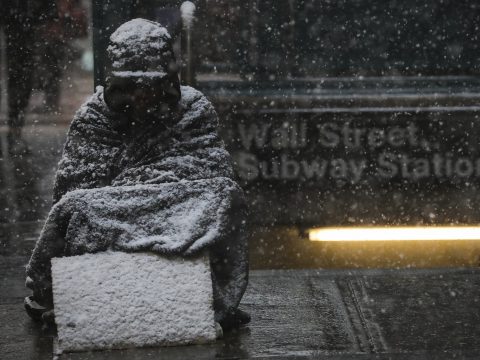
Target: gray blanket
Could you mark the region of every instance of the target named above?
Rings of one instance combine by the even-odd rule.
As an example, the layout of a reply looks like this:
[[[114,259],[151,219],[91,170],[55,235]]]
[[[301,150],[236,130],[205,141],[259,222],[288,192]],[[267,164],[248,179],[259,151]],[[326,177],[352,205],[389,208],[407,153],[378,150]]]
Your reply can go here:
[[[152,251],[160,254],[192,256],[208,248],[211,259],[215,306],[217,321],[221,321],[227,312],[237,307],[247,285],[248,270],[245,219],[246,210],[243,192],[234,180],[230,157],[217,133],[218,120],[212,106],[201,93],[189,87],[182,87],[182,98],[177,107],[157,123],[146,126],[125,126],[121,115],[112,113],[103,101],[103,90],[100,86],[96,92],[78,111],[71,125],[57,174],[54,192],[54,203],[27,267],[27,275],[32,279],[34,291],[39,297],[48,298],[51,290],[50,258],[58,256],[71,256],[108,250],[131,251]]]

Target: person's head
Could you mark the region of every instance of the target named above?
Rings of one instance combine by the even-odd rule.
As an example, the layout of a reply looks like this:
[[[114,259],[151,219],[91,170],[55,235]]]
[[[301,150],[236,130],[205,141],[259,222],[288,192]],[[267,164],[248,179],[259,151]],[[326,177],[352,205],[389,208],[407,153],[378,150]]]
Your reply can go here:
[[[104,95],[105,101],[113,111],[126,113],[130,117],[138,121],[146,120],[151,117],[166,111],[180,100],[180,86],[178,76],[178,70],[172,46],[171,38],[167,30],[158,23],[142,19],[134,19],[123,24],[110,36],[110,43],[107,49],[110,63]]]

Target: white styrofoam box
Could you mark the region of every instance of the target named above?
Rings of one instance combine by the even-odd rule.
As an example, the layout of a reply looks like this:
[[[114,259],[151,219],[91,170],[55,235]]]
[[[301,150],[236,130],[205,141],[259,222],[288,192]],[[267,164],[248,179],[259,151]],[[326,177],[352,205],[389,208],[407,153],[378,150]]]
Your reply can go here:
[[[58,346],[61,351],[81,351],[85,350],[192,344],[201,344],[215,341],[216,335],[214,316],[211,273],[208,256],[204,255],[194,258],[166,257],[151,253],[104,252],[102,253],[52,259],[52,273],[55,317],[58,331]]]

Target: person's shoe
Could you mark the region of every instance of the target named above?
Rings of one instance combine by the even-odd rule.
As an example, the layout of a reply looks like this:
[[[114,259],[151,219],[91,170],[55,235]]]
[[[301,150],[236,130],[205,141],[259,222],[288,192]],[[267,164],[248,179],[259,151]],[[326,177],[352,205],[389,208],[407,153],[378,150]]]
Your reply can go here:
[[[251,320],[251,315],[246,312],[242,310],[238,309],[236,309],[235,315],[237,320],[240,325],[244,325],[248,324]]]
[[[43,306],[39,304],[35,301],[33,296],[30,296],[25,298],[24,302],[24,306],[28,315],[35,321],[38,322],[42,322],[44,313],[48,312],[48,309]]]
[[[55,310],[51,309],[46,311],[42,314],[42,319],[45,325],[46,324],[48,326],[54,326],[55,324],[55,316],[54,311]]]
[[[251,321],[251,318],[249,314],[239,309],[235,309],[235,310],[230,311],[225,318],[220,323],[221,326],[224,332],[239,328],[240,327],[247,324]]]
[[[218,340],[223,338],[223,330],[220,324],[221,323],[215,322],[216,338]]]

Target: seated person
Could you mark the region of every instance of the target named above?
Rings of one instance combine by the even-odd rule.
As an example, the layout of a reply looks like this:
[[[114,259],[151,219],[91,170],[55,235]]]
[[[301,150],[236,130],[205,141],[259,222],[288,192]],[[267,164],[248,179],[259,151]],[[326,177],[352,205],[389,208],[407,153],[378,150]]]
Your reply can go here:
[[[243,191],[235,181],[230,157],[217,133],[218,118],[210,102],[198,91],[190,87],[180,85],[170,36],[165,28],[157,23],[141,19],[134,19],[120,26],[111,36],[108,51],[110,66],[105,89],[99,86],[94,94],[77,112],[70,127],[55,181],[54,202],[27,267],[27,286],[33,290],[33,296],[26,298],[25,305],[28,313],[34,318],[46,320],[52,317],[51,258],[112,250],[131,252],[136,251],[150,251],[165,255],[193,256],[208,248],[212,270],[215,319],[226,330],[248,322],[249,316],[237,308],[245,290],[248,279],[248,265],[245,221],[246,209]]]

